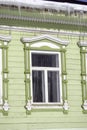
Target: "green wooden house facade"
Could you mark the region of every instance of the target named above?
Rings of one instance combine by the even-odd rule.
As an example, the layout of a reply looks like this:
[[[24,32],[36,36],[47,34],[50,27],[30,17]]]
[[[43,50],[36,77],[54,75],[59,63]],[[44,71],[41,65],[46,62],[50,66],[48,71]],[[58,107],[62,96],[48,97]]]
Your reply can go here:
[[[35,2],[30,3],[26,0],[25,2],[10,1],[0,0],[0,130],[87,130],[87,6],[81,6],[76,5],[71,5],[60,3],[60,4],[49,2],[45,2],[41,1],[41,3]],[[45,3],[43,7],[43,3]]]

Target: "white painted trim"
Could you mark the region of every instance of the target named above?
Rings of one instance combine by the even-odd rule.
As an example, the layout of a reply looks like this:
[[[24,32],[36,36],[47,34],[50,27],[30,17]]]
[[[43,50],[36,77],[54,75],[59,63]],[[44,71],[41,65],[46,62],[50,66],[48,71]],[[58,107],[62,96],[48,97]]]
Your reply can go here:
[[[84,102],[83,106],[82,106],[84,110],[87,110],[87,100],[84,100]]]
[[[61,48],[56,45],[52,43],[46,42],[37,42],[33,44],[29,47],[40,47],[47,46],[53,49],[57,49]]]
[[[7,100],[5,100],[3,107],[4,111],[8,111],[9,109],[10,108]]]
[[[2,49],[0,49],[0,104],[2,104]]]
[[[45,103],[44,106],[39,105],[41,104],[37,105],[33,105],[33,103],[31,107],[33,109],[62,109],[63,107],[58,105],[57,103],[57,107],[54,103],[52,106],[48,104],[47,107]]]
[[[31,102],[32,101],[28,100],[26,106],[25,106],[28,111],[31,111]]]
[[[85,76],[87,82],[87,52],[86,54],[86,60],[85,58],[86,62],[86,78]]]
[[[54,106],[54,109],[56,104],[59,105],[57,104],[62,104],[63,103],[62,98],[62,83],[61,70],[61,59],[60,55],[61,57],[60,52],[55,52],[49,51],[51,52],[45,51],[30,51],[30,65],[31,75],[30,79],[31,77],[30,81],[31,79],[31,93],[32,101],[31,99],[32,106],[34,104],[39,104],[39,108],[41,105],[41,109],[42,108],[41,104],[45,104],[44,105],[45,108],[47,103],[48,104],[50,105],[51,104],[55,105]],[[48,73],[46,72],[50,70],[53,71],[59,71],[60,79],[60,102],[56,103],[58,102],[54,103],[48,103],[46,98],[46,102],[45,103],[35,103],[33,102],[33,98],[32,93],[33,95],[32,84],[32,70],[42,70],[46,73]],[[50,54],[58,54],[59,56],[59,67],[32,67],[32,64],[31,55],[33,52],[38,53],[43,53],[47,54],[45,53]],[[49,108],[52,107],[53,107],[53,106],[49,106]],[[34,105],[36,106],[38,105]],[[45,80],[46,82],[46,79]],[[46,89],[47,91],[47,88]],[[46,93],[47,93],[47,92],[46,91]],[[58,109],[58,106],[57,107]],[[48,107],[47,106],[47,108],[48,108]]]
[[[4,41],[4,45],[7,46],[8,42],[6,41]]]
[[[86,62],[86,77],[85,78],[87,82],[87,53],[85,54],[86,56],[86,60],[85,58]]]
[[[48,84],[47,75],[47,71],[48,70],[44,69],[44,73],[45,85],[45,101],[46,99],[45,103],[48,103]]]
[[[39,35],[41,36],[32,37],[34,38],[23,37],[22,36],[21,41],[26,44],[27,43],[35,42],[38,41],[46,39],[60,44],[63,45],[67,46],[69,43],[69,41],[62,40],[58,38],[53,37],[49,35]]]
[[[53,71],[58,71],[56,70],[60,71],[60,68],[58,67],[32,67],[34,71],[35,70],[39,70],[43,71],[44,68],[44,70]]]
[[[87,47],[87,41],[81,41],[77,43],[80,47]]]
[[[44,29],[40,28],[35,28],[23,27],[9,26],[0,25],[0,30],[14,31],[25,32],[30,33],[37,32],[35,33],[39,32],[40,34],[40,32],[46,34],[53,34],[58,35],[71,36],[77,37],[80,36],[86,37],[87,35],[87,33],[86,32],[72,31],[66,31],[68,30],[64,31],[66,30],[60,30],[62,29],[59,30],[55,29],[57,30],[51,29],[49,30],[45,28]]]
[[[0,35],[0,40],[3,41],[10,42],[11,40],[11,36],[8,36]]]
[[[67,111],[69,108],[68,101],[66,99],[64,102],[63,109]]]

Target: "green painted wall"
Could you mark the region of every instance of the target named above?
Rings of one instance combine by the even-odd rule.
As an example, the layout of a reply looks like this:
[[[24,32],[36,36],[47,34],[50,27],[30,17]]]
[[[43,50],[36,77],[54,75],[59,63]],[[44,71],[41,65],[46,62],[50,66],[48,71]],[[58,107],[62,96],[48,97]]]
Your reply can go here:
[[[43,129],[43,130],[47,129],[58,130],[71,130],[67,128],[82,128],[82,129],[82,130],[86,130],[87,129],[87,119],[87,114],[84,114],[82,109],[81,107],[82,101],[82,97],[81,78],[81,72],[80,53],[80,49],[77,45],[78,40],[79,42],[79,37],[67,36],[59,35],[55,35],[56,37],[58,36],[58,38],[65,39],[70,41],[70,43],[67,47],[66,58],[67,77],[68,81],[67,85],[68,89],[68,100],[70,108],[69,107],[69,112],[66,114],[65,114],[61,111],[55,110],[57,111],[41,111],[43,110],[37,111],[33,111],[30,116],[26,114],[26,110],[24,107],[26,102],[24,101],[26,100],[25,93],[25,85],[24,78],[25,80],[24,69],[24,49],[23,51],[24,45],[21,43],[20,38],[23,36],[32,37],[36,35],[40,35],[40,33],[32,33],[16,31],[10,31],[0,30],[0,34],[9,34],[9,31],[12,37],[12,41],[9,43],[8,54],[8,69],[9,71],[8,76],[9,80],[8,87],[8,97],[10,108],[7,116],[3,115],[2,111],[1,113],[0,111],[0,130],[39,130]],[[61,129],[61,128],[65,128],[67,129]],[[87,41],[87,38],[85,38],[86,39]],[[84,128],[86,128],[86,129],[83,129]]]

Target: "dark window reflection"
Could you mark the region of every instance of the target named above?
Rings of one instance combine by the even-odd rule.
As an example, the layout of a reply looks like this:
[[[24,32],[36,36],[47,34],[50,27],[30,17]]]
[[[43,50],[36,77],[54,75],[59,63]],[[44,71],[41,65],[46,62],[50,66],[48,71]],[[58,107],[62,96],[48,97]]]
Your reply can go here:
[[[60,102],[60,87],[59,76],[59,72],[52,71],[48,71],[48,101],[51,102]]]
[[[57,54],[42,54],[32,53],[32,66],[45,67],[59,67],[59,55]]]
[[[32,80],[33,84],[32,82],[33,86],[33,102],[45,102],[45,87],[44,82],[45,84],[44,77],[44,72],[42,71],[32,71]]]

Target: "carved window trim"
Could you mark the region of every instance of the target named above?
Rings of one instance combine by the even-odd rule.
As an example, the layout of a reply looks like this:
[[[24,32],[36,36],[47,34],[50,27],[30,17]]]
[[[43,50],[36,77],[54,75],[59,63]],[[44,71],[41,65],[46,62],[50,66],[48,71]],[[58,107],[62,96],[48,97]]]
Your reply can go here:
[[[81,78],[82,92],[82,105],[83,111],[87,111],[87,41],[81,41],[77,43],[80,48],[80,52],[81,62]]]
[[[42,51],[60,52],[61,56],[61,60],[62,64],[61,68],[62,70],[62,92],[63,90],[62,95],[63,97],[62,98],[63,104],[60,105],[55,108],[57,108],[61,109],[65,111],[67,111],[69,108],[68,102],[67,89],[67,79],[66,64],[66,47],[69,43],[68,41],[64,41],[57,38],[51,37],[53,36],[45,35],[40,35],[42,36],[38,36],[33,38],[29,38],[23,37],[21,38],[21,42],[24,43],[24,55],[25,71],[25,87],[26,93],[25,91],[26,95],[26,108],[28,112],[32,112],[30,111],[34,108],[32,108],[31,99],[31,89],[30,82],[31,82],[30,78],[31,74],[30,65],[30,51],[32,50],[37,51],[35,50]],[[46,40],[51,43],[53,44],[53,46],[49,46],[47,45],[47,48],[43,45],[46,45],[44,42],[46,41]],[[45,106],[42,108],[51,108],[51,106],[47,107]],[[42,107],[39,107],[41,106],[37,107],[34,109],[38,109]],[[39,46],[37,45],[39,42]],[[42,41],[42,46],[41,44]],[[49,45],[51,45],[50,43]],[[55,47],[56,45],[56,49]]]
[[[9,108],[8,99],[8,44],[11,40],[11,37],[10,36],[6,36],[0,35],[0,48],[2,51],[2,100],[1,98],[2,102],[0,105],[0,109],[3,109],[3,111],[7,112]]]

